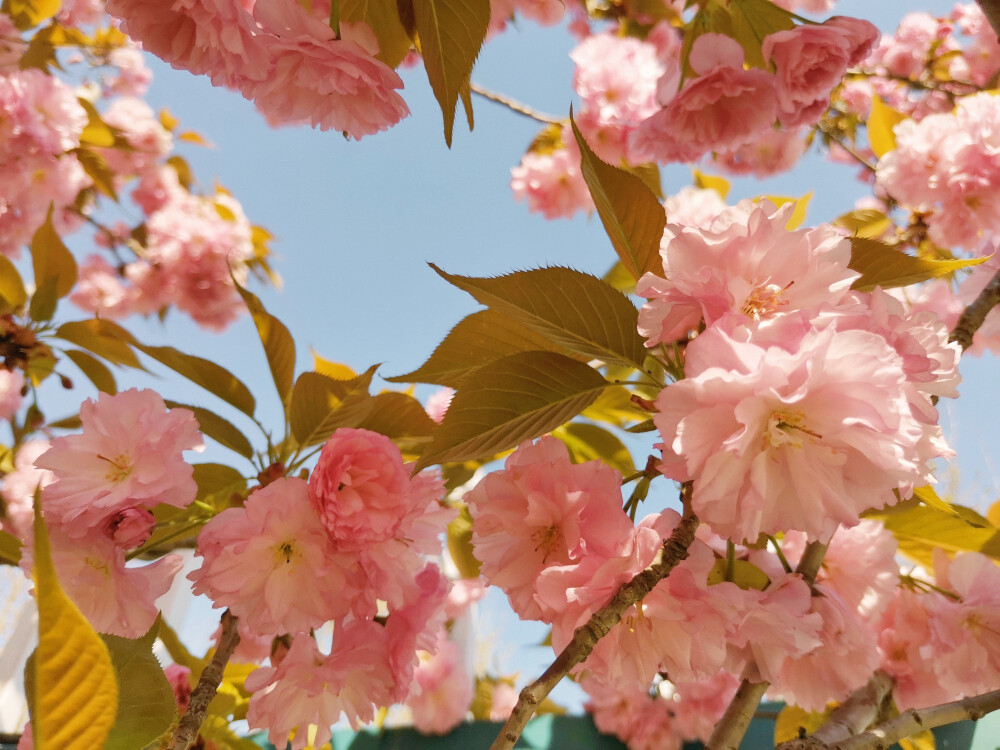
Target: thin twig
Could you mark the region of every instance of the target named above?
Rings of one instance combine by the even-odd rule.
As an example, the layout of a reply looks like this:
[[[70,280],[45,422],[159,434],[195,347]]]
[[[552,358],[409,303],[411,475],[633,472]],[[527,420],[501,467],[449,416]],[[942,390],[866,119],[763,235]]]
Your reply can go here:
[[[912,708],[893,719],[863,733],[830,746],[831,750],[875,750],[888,747],[895,742],[920,732],[964,720],[977,720],[987,714],[1000,708],[1000,689],[989,693],[927,708],[916,710]]]
[[[880,670],[875,672],[870,680],[863,686],[855,691],[833,711],[827,721],[814,733],[806,737],[785,742],[779,745],[777,750],[812,750],[820,748],[827,748],[829,744],[850,738],[864,731],[878,720],[885,702],[890,699],[893,679],[888,675]]]
[[[725,713],[716,726],[706,746],[712,750],[738,750],[749,725],[769,685],[767,681],[762,681],[755,663],[751,662],[744,671],[741,683],[734,697],[727,707]]]
[[[171,740],[168,750],[187,750],[195,743],[200,728],[206,716],[208,707],[215,696],[224,676],[225,667],[239,643],[238,619],[226,610],[221,617],[221,632],[216,650],[209,664],[204,668],[197,684],[190,696],[188,709],[180,720]]]
[[[982,325],[987,315],[1000,301],[1000,271],[998,271],[973,302],[965,308],[949,337],[949,341],[956,342],[965,350],[971,345],[975,333]]]
[[[854,149],[854,147],[845,142],[841,137],[822,123],[814,125],[814,129],[842,148],[847,153],[866,169],[874,174],[876,167],[872,164],[863,156]]]
[[[540,122],[553,125],[559,125],[563,124],[564,120],[557,117],[539,112],[509,97],[489,90],[476,83],[471,83],[470,88],[471,92],[496,103],[503,105],[515,112]]]
[[[688,556],[688,549],[694,538],[699,521],[690,509],[691,483],[685,483],[682,488],[684,514],[678,526],[664,543],[651,564],[620,589],[608,604],[593,614],[588,622],[576,629],[570,642],[537,680],[522,690],[517,703],[493,744],[490,750],[509,750],[514,747],[528,721],[534,714],[536,709],[556,685],[574,667],[585,660],[599,641],[619,622],[627,609],[644,598],[678,564]]]

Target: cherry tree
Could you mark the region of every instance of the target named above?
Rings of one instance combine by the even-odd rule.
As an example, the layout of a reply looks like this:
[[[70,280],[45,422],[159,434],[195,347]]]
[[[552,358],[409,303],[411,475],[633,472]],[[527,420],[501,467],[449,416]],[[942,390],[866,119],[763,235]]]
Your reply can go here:
[[[913,11],[889,34],[863,19],[832,15],[834,0],[638,0],[589,2],[450,0],[175,0],[8,0],[0,13],[0,409],[10,433],[0,455],[0,559],[34,580],[39,644],[24,673],[31,718],[20,747],[255,747],[232,726],[243,721],[279,747],[322,747],[338,720],[359,728],[402,703],[420,732],[445,733],[470,716],[504,721],[492,748],[511,748],[561,679],[578,681],[597,727],[636,748],[675,748],[693,738],[716,750],[737,748],[762,697],[784,700],[777,743],[792,748],[874,748],[1000,708],[1000,516],[994,506],[983,515],[935,492],[936,478],[954,455],[939,424],[938,399],[958,397],[960,358],[1000,349],[1000,275],[995,250],[1000,228],[999,4],[958,4],[946,17]],[[204,140],[143,100],[151,79],[142,51],[251,99],[270,125],[306,124],[353,139],[374,138],[409,114],[397,68],[422,64],[441,110],[446,143],[479,96],[539,121],[541,130],[511,174],[512,197],[549,219],[596,212],[609,238],[608,272],[603,278],[555,265],[473,278],[431,268],[484,307],[456,323],[422,365],[373,393],[377,364],[361,372],[314,354],[313,370],[296,373],[296,338],[249,287],[276,283],[268,234],[224,187],[203,191],[174,144]],[[518,20],[566,25],[575,38],[575,107],[562,118],[543,115],[471,81],[480,47]],[[488,585],[503,591],[517,616],[549,626],[553,663],[517,695],[508,674],[467,676],[452,631]],[[871,194],[831,223],[803,227],[805,202],[769,195],[727,204],[728,175],[769,176],[795,169],[810,149],[860,175]],[[256,395],[230,369],[172,346],[146,344],[127,327],[130,319],[176,313],[221,336],[240,314],[251,315],[275,391]],[[178,584],[223,610],[212,649],[193,653],[156,601]],[[148,366],[218,397],[232,414],[172,401],[134,383]],[[71,416],[52,420],[44,383],[72,384],[68,371],[94,386]],[[665,195],[659,168],[691,163],[694,184]],[[627,432],[652,438],[638,463],[623,440]],[[280,406],[276,424],[258,418],[258,396]],[[194,461],[208,439],[231,461]],[[674,507],[651,513],[644,504],[655,487]],[[441,387],[424,405],[412,395],[415,383]],[[179,550],[193,548],[198,564],[183,578]],[[174,662],[163,670],[151,652],[157,641]],[[259,428],[248,434],[231,421],[237,413]]]

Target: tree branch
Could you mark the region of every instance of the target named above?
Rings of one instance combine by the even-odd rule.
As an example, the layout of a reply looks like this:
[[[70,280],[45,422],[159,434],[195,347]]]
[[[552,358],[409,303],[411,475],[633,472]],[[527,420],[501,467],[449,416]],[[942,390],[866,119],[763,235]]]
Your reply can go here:
[[[973,302],[966,307],[951,333],[948,341],[958,342],[964,351],[971,345],[974,334],[980,328],[989,312],[1000,302],[1000,271],[998,271]],[[1000,8],[1000,0],[995,4]]]
[[[716,726],[706,746],[712,750],[738,750],[744,736],[770,683],[761,680],[756,664],[751,662],[744,670],[742,681],[733,699],[727,707],[725,713]]]
[[[471,83],[470,88],[471,92],[496,103],[500,104],[517,113],[543,123],[553,125],[561,125],[564,121],[554,116],[541,113],[507,96],[493,92],[475,83]]]
[[[878,720],[885,702],[890,698],[893,681],[886,673],[880,670],[875,672],[867,684],[856,690],[832,712],[826,723],[810,736],[785,742],[779,745],[777,750],[816,750],[828,748],[830,744],[848,739],[863,732]]]
[[[1000,0],[977,0],[977,1],[988,21],[1000,40]]]
[[[518,701],[493,744],[491,750],[511,750],[538,706],[548,695],[558,682],[574,667],[585,660],[599,641],[619,622],[627,609],[644,598],[672,569],[688,556],[688,548],[692,544],[699,521],[690,508],[691,483],[684,483],[681,494],[685,512],[678,526],[664,543],[651,564],[622,587],[607,605],[595,612],[588,622],[576,629],[570,642],[539,678],[521,691]]]
[[[188,709],[180,720],[167,750],[187,750],[195,743],[200,728],[205,718],[209,704],[215,696],[223,678],[225,667],[239,643],[238,619],[226,610],[221,617],[221,632],[216,650],[210,662],[203,670],[198,683],[191,694]]]
[[[893,719],[863,733],[830,746],[831,750],[875,750],[888,747],[895,742],[922,731],[968,719],[975,721],[987,714],[1000,708],[1000,690],[920,710],[910,709]]]

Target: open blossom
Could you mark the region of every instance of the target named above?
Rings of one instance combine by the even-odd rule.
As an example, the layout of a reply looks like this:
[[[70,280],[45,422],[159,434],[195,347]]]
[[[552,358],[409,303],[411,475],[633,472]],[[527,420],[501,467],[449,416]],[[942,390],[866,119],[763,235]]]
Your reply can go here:
[[[208,522],[199,534],[198,553],[203,559],[202,565],[188,576],[194,583],[194,593],[207,593],[217,607],[227,607],[247,625],[261,634],[295,633],[306,632],[348,612],[347,575],[348,561],[336,556],[326,532],[310,503],[307,482],[297,478],[282,478],[251,494],[242,508],[228,508]]]
[[[792,529],[803,531],[812,539],[829,540],[839,523],[853,527],[864,509],[894,503],[893,488],[903,491],[933,481],[919,448],[924,429],[911,413],[904,386],[906,381],[901,360],[880,336],[864,331],[817,331],[806,334],[794,351],[735,341],[715,326],[689,344],[685,379],[664,388],[657,400],[658,414],[653,418],[664,439],[661,471],[673,479],[694,482],[693,509],[717,532],[736,541],[756,539],[760,533],[772,534]]]
[[[562,141],[567,145],[545,153],[530,151],[525,154],[520,165],[511,170],[511,186],[515,199],[520,202],[527,199],[529,211],[541,213],[548,219],[571,217],[578,211],[591,212],[595,206],[581,171],[580,155],[575,140],[564,129]]]
[[[10,371],[0,367],[0,420],[6,420],[11,418],[21,406],[22,398],[21,391],[25,385],[24,376],[18,371]]]
[[[629,750],[680,750],[684,739],[673,719],[672,702],[659,697],[651,696],[649,690],[635,687],[619,688],[592,677],[584,677],[579,684],[588,693],[589,699],[585,707],[592,716],[595,725],[602,733],[614,735],[627,744]]]
[[[44,496],[45,510],[50,521],[62,525],[70,536],[83,537],[114,514],[134,506],[150,508],[159,503],[183,508],[195,498],[196,490],[192,467],[182,458],[182,451],[202,448],[203,444],[194,415],[186,409],[168,410],[160,396],[153,391],[132,389],[114,395],[100,394],[96,402],[90,398],[81,405],[82,433],[54,439],[50,449],[35,461],[36,466],[53,472],[56,481],[46,488]]]
[[[448,733],[463,721],[474,696],[473,680],[464,667],[458,646],[447,639],[446,633],[442,632],[438,636],[437,651],[434,655],[422,651],[419,655],[420,662],[414,673],[412,690],[406,701],[412,712],[414,726],[420,733],[442,735]]]
[[[50,448],[50,442],[43,440],[30,440],[21,445],[14,458],[14,470],[0,478],[0,492],[4,504],[5,516],[0,527],[24,541],[30,534],[33,522],[33,507],[35,488],[43,488],[55,480],[52,472],[35,467],[35,460]]]
[[[522,618],[533,619],[543,615],[534,594],[536,580],[543,569],[578,562],[586,556],[615,557],[628,544],[633,532],[632,524],[621,510],[620,474],[607,465],[596,461],[573,465],[565,446],[554,437],[544,437],[536,443],[525,442],[506,460],[504,469],[487,475],[466,497],[473,519],[473,544],[485,578],[506,592],[514,608]]]

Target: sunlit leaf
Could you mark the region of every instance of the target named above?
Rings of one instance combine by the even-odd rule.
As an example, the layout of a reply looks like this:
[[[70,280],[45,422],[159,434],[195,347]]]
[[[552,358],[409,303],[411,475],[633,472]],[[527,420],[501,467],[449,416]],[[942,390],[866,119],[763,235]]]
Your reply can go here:
[[[35,746],[41,748],[58,748],[62,750],[91,750],[103,747],[115,720],[119,693],[111,660],[107,647],[75,605],[61,589],[52,560],[48,536],[36,493],[34,566],[35,596],[38,612],[39,641],[31,663],[33,703],[31,718]]]
[[[784,196],[769,195],[764,197],[779,208],[787,203],[794,203],[795,205],[785,225],[785,229],[789,231],[793,231],[798,228],[804,223],[809,203],[813,195],[812,190],[799,198]]]
[[[481,303],[532,329],[560,347],[589,358],[632,366],[641,366],[646,356],[643,340],[637,330],[638,311],[627,297],[596,277],[567,268],[551,267],[518,272],[494,278],[476,278],[448,274],[431,264],[435,271],[452,284],[470,293]]]
[[[877,94],[873,94],[870,113],[866,124],[867,128],[869,144],[876,156],[880,158],[885,154],[896,148],[896,143],[894,127],[908,117],[906,115],[888,106]]]
[[[147,355],[248,415],[253,416],[255,409],[255,399],[246,385],[225,368],[206,359],[183,353],[169,346],[147,346],[134,341],[135,347]]]
[[[248,307],[263,345],[267,361],[277,390],[283,404],[287,405],[291,396],[294,375],[295,359],[295,346],[293,338],[284,324],[266,310],[257,296],[240,286],[234,279],[234,284]]]
[[[200,134],[194,131],[184,131],[176,137],[181,141],[197,145],[207,148],[211,148],[213,144],[207,140]]]
[[[930,260],[908,255],[896,248],[876,240],[860,237],[856,237],[851,240],[852,251],[849,267],[862,275],[851,287],[859,291],[870,291],[876,286],[887,288],[904,286],[950,274],[960,269],[978,265],[988,260],[990,256],[959,260]]]
[[[166,732],[177,715],[177,706],[173,690],[152,650],[158,629],[158,620],[147,634],[138,639],[132,640],[111,635],[101,636],[110,654],[120,689],[120,700],[115,723],[103,750],[133,750],[144,747]]]
[[[618,386],[605,389],[592,404],[581,413],[585,418],[613,425],[623,429],[628,423],[642,420],[649,414],[635,406],[631,399],[631,394],[625,387]]]
[[[659,165],[651,162],[637,165],[628,165],[623,162],[621,166],[629,173],[639,178],[654,195],[659,200],[664,199]]]
[[[662,263],[658,252],[666,221],[665,211],[652,191],[636,176],[603,161],[592,151],[574,122],[572,122],[573,131],[581,152],[581,170],[607,234],[617,254],[628,271],[637,279],[647,272],[662,273]]]
[[[458,516],[450,522],[447,528],[447,542],[449,554],[462,578],[477,578],[480,574],[481,562],[475,558],[472,542],[472,519],[466,506],[462,505]]]
[[[73,321],[62,324],[56,331],[55,336],[80,347],[114,364],[122,365],[138,369],[143,369],[128,340],[133,338],[128,332],[110,321],[99,319],[92,319],[83,321]]]
[[[811,734],[817,730],[828,720],[832,707],[820,712],[808,712],[796,705],[786,705],[780,711],[775,721],[774,738],[775,745],[797,739],[801,736],[800,730],[805,734]]]
[[[508,356],[482,366],[463,381],[432,441],[417,463],[417,470],[433,464],[480,458],[514,447],[524,440],[537,437],[568,421],[594,401],[608,383],[594,368],[562,355],[550,352],[525,352]]]
[[[599,426],[581,422],[571,422],[552,431],[553,435],[562,441],[567,447],[574,463],[599,460],[609,465],[625,476],[635,472],[631,453],[616,435]]]
[[[313,359],[313,367],[314,371],[332,378],[340,380],[347,380],[356,377],[357,373],[351,368],[345,364],[333,362],[322,357],[314,351],[312,351]]]
[[[473,66],[485,39],[490,17],[490,4],[488,0],[413,0],[412,4],[421,53],[430,84],[442,111],[444,122],[444,133],[447,146],[451,145],[456,106],[462,89],[468,85]]]
[[[221,750],[260,750],[261,746],[250,739],[238,736],[230,727],[230,721],[225,717],[214,715],[208,715],[199,730],[199,735],[212,743]]]
[[[893,226],[892,221],[882,212],[875,209],[859,209],[842,215],[833,221],[834,225],[846,228],[855,236],[871,239],[877,239],[883,236],[889,228]]]
[[[0,256],[0,300],[8,311],[21,307],[27,300],[27,293],[20,275],[13,263],[4,256]]]
[[[734,583],[742,589],[747,590],[753,589],[763,591],[770,583],[770,579],[764,571],[749,561],[737,559],[732,561],[732,573],[729,575],[729,564],[726,559],[717,559],[708,576],[707,582],[709,586],[728,581]]]
[[[91,102],[84,98],[78,97],[77,102],[87,112],[88,122],[80,136],[81,145],[100,147],[110,147],[114,145],[116,140],[114,131],[101,117],[98,111]]]
[[[117,194],[114,183],[115,173],[102,155],[88,148],[80,147],[72,151],[97,190],[114,201],[118,200]]]
[[[390,67],[395,69],[403,60],[413,44],[400,18],[396,0],[340,0],[340,21],[345,22],[365,22],[372,28],[379,43],[379,52],[376,57]]]
[[[456,325],[421,367],[412,372],[385,379],[391,382],[411,382],[430,383],[455,387],[474,369],[486,363],[510,354],[526,351],[555,351],[567,353],[564,349],[545,336],[525,326],[516,324],[514,319],[493,309],[487,309],[469,315]]]
[[[953,516],[960,516],[959,511],[949,503],[939,497],[933,488],[929,485],[913,489],[912,496],[933,509],[947,513]]]
[[[23,544],[16,536],[5,531],[0,531],[0,564],[13,565],[17,565],[20,561]]]
[[[371,409],[358,426],[385,435],[396,442],[407,453],[419,453],[416,447],[426,441],[433,432],[437,425],[428,415],[422,404],[410,395],[398,392],[386,392],[375,395],[370,402]]]
[[[692,168],[694,186],[700,189],[710,189],[716,192],[724,201],[727,197],[731,188],[730,182],[721,176],[707,174],[697,169]]]
[[[79,350],[65,350],[65,354],[83,373],[99,391],[113,395],[117,393],[117,386],[113,374],[103,363],[91,355]]]
[[[731,17],[732,36],[740,43],[744,50],[746,61],[750,66],[767,69],[768,63],[764,59],[761,49],[764,38],[777,32],[790,29],[795,25],[791,14],[768,0],[732,0],[727,3]]]
[[[4,4],[4,11],[10,15],[18,29],[23,31],[39,25],[53,17],[58,13],[62,5],[61,0],[7,0]]]
[[[247,481],[240,472],[233,468],[223,464],[213,463],[193,464],[194,472],[193,476],[198,487],[198,500],[204,500],[212,496],[224,493],[241,492],[246,488]]]
[[[311,446],[327,440],[334,431],[341,427],[356,427],[365,419],[372,409],[372,400],[368,392],[372,378],[377,368],[376,364],[358,377],[348,380],[338,380],[313,372],[302,373],[296,381],[291,398],[289,417],[292,434],[300,446]]]
[[[77,280],[77,263],[60,238],[54,227],[52,220],[52,208],[50,204],[46,220],[34,234],[31,243],[31,251],[36,290],[32,298],[29,313],[33,320],[42,321],[49,320],[54,313],[57,300],[69,294]]]
[[[205,408],[177,402],[166,400],[166,405],[170,408],[182,408],[192,411],[199,424],[199,428],[204,435],[213,439],[223,446],[232,450],[247,459],[251,459],[254,454],[252,445],[244,433],[226,419]]]
[[[930,730],[924,730],[908,737],[899,740],[899,744],[900,750],[935,750],[936,744],[935,734]]]

